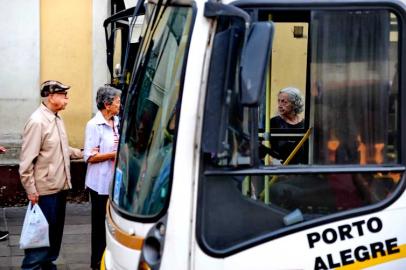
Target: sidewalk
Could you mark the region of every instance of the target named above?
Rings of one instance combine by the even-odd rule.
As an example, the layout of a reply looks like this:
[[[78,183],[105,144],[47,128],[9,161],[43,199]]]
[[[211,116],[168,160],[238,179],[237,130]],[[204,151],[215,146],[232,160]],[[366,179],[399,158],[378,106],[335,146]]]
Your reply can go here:
[[[58,270],[81,270],[90,269],[90,241],[91,229],[90,224],[91,220],[90,213],[90,203],[75,204],[69,203],[67,205],[64,232],[60,256],[56,262]],[[26,207],[9,207],[0,210],[0,230],[8,230],[10,234],[8,239],[4,241],[0,241],[0,270],[9,270],[20,269],[22,259],[25,251],[19,249],[19,240],[23,221],[26,210]],[[5,225],[3,221],[5,216]]]

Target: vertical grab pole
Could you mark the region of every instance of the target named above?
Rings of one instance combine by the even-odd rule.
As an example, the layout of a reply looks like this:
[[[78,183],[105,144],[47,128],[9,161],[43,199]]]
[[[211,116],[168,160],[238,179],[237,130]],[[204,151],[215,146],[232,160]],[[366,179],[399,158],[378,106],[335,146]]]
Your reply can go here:
[[[271,76],[272,52],[269,59],[268,60],[269,62],[267,70],[266,90],[265,115],[265,126],[264,139],[264,143],[266,147],[271,148],[270,139],[270,122],[271,110],[270,106],[271,106],[270,102],[271,90]],[[270,185],[269,181],[269,177],[267,174],[264,178],[264,192],[265,190],[264,199],[264,203],[269,204],[270,200],[269,195],[269,189]],[[271,157],[269,154],[266,154],[264,163],[266,167],[267,166],[270,165]],[[269,15],[268,21],[272,21],[272,15]]]
[[[266,85],[266,92],[265,113],[265,125],[264,142],[265,146],[269,148],[271,147],[270,142],[270,83],[271,78],[270,69],[270,63],[268,66]],[[265,174],[264,181],[264,192],[265,190],[264,199],[264,203],[269,204],[269,187],[270,185],[269,180],[269,176]],[[265,167],[266,166],[270,165],[270,156],[266,153],[264,160]]]

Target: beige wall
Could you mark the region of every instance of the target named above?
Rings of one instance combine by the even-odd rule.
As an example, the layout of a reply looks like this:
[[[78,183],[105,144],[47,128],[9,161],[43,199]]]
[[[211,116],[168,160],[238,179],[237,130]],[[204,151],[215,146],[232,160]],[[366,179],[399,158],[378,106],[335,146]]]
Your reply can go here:
[[[307,56],[308,30],[308,25],[305,23],[275,23],[275,29],[272,50],[272,61],[271,84],[271,117],[277,115],[277,93],[282,89],[289,86],[293,86],[301,90],[303,97],[305,97],[306,82]],[[293,38],[293,30],[294,26],[304,26],[304,36],[301,38]],[[291,60],[295,58],[295,62]]]
[[[69,104],[66,110],[62,114],[69,137],[70,145],[77,147],[82,147],[84,138],[84,132],[87,121],[91,118],[92,102],[92,0],[40,0],[40,31],[41,35],[40,40],[40,75],[41,81],[55,79],[71,86],[69,97]]]

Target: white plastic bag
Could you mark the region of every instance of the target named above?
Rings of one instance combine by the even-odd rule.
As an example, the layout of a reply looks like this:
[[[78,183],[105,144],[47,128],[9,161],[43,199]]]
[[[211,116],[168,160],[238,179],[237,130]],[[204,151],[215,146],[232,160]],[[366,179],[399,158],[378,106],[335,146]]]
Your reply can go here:
[[[33,205],[29,202],[23,225],[22,231],[19,243],[20,245],[20,249],[24,249],[44,247],[50,247],[49,240],[49,226],[46,218],[40,208],[38,204]]]

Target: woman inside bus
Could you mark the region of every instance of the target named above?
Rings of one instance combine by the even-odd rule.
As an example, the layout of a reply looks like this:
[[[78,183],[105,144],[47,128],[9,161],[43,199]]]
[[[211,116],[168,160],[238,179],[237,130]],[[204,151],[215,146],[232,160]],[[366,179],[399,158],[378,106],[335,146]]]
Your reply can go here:
[[[279,91],[278,96],[278,115],[272,118],[271,119],[271,128],[304,128],[304,120],[299,114],[303,112],[304,104],[303,99],[300,92],[297,88],[292,87],[288,87]]]
[[[118,125],[119,123],[117,115],[120,108],[120,99],[121,91],[115,88],[108,86],[103,86],[98,89],[96,99],[98,111],[94,117],[88,122],[86,127],[84,157],[85,161],[88,163],[85,183],[87,188],[89,189],[92,207],[91,212],[91,269],[100,269],[101,258],[106,245],[104,220],[105,222],[106,204],[108,199],[109,187],[113,177],[114,165],[119,138],[118,131]]]
[[[292,87],[286,87],[279,91],[278,96],[278,115],[270,119],[270,123],[271,131],[277,129],[304,129],[304,120],[301,114],[304,109],[304,101],[299,89]],[[296,146],[298,140],[294,139],[271,137],[270,144],[271,142],[271,156],[284,162]],[[304,151],[301,149],[291,161],[290,164],[304,163]]]

